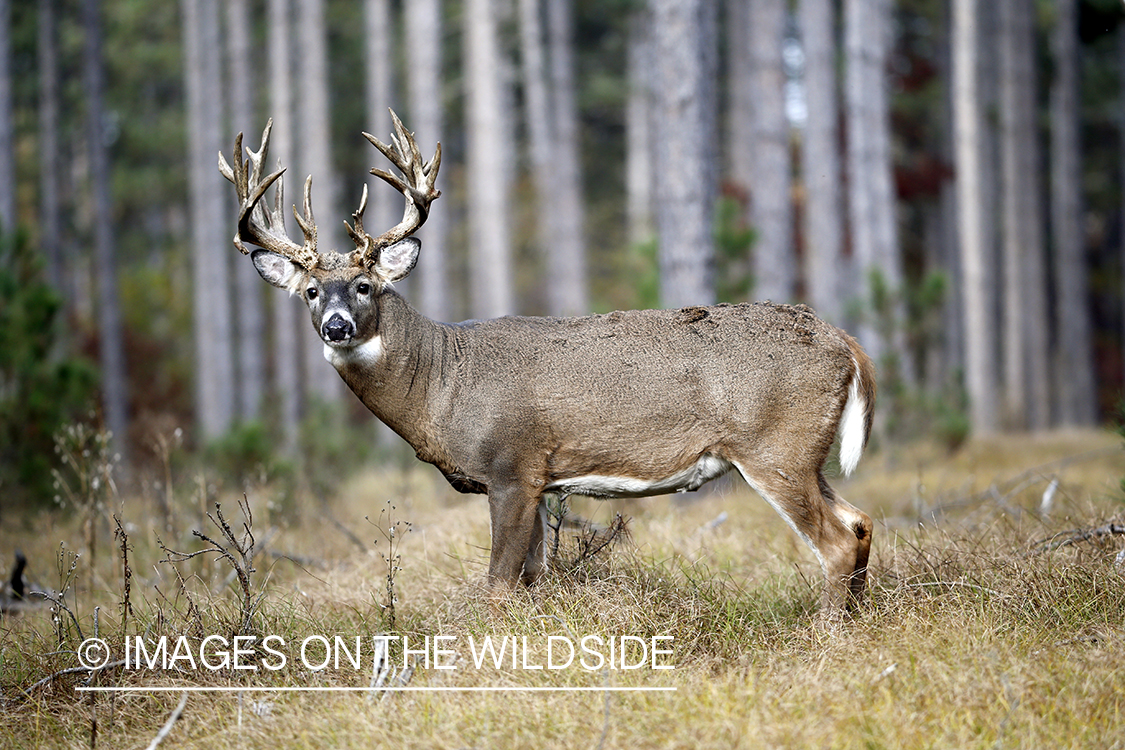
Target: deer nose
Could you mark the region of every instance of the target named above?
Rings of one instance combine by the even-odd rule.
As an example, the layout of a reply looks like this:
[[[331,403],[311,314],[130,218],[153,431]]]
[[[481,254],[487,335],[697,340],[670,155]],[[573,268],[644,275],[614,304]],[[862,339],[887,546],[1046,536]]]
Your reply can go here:
[[[338,313],[331,316],[329,320],[323,325],[322,332],[323,338],[335,342],[343,341],[351,338],[354,334],[354,327],[351,321],[348,320]]]

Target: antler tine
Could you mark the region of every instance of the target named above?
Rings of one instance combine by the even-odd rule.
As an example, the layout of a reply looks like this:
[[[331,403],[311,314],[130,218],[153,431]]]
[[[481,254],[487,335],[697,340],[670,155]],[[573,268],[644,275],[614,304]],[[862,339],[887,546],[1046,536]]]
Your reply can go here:
[[[356,262],[362,265],[369,265],[377,260],[379,250],[412,235],[428,218],[429,204],[441,194],[434,187],[441,160],[440,142],[432,159],[424,164],[412,133],[406,130],[396,113],[390,110],[395,131],[391,138],[391,145],[385,144],[369,133],[363,133],[364,137],[384,155],[401,173],[401,177],[382,169],[372,168],[370,173],[382,179],[404,195],[406,202],[403,219],[399,224],[375,238],[363,232],[361,220],[362,210],[352,215],[358,222],[354,230],[349,227],[349,233],[357,246]]]
[[[246,149],[247,159],[242,158],[242,132],[236,136],[232,167],[220,152],[219,157],[219,169],[222,175],[234,184],[240,207],[238,219],[238,231],[234,238],[234,246],[244,254],[248,253],[244,240],[281,255],[308,270],[316,267],[319,257],[316,250],[316,230],[311,211],[311,177],[305,188],[305,217],[296,217],[306,240],[301,246],[289,238],[285,231],[282,206],[284,168],[279,169],[263,178],[262,167],[268,153],[272,124],[271,118],[264,129],[259,150]],[[277,187],[273,211],[268,211],[261,203],[261,199],[270,187],[276,183]]]

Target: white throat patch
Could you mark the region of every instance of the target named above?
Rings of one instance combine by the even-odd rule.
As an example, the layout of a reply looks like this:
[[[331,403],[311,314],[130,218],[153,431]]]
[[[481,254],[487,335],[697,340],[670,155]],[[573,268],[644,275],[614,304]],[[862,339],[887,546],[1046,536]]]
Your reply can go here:
[[[326,360],[334,367],[339,370],[346,366],[355,364],[371,366],[378,362],[383,354],[383,347],[381,336],[378,335],[354,347],[335,347],[325,344],[323,353]]]

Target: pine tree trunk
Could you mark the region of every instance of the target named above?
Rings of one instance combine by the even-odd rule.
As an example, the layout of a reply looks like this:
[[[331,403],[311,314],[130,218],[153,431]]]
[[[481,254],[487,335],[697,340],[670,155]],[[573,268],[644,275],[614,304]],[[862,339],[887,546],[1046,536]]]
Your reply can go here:
[[[243,421],[257,420],[260,416],[265,387],[265,313],[262,281],[249,258],[240,258],[228,244],[223,248],[234,261],[235,323],[238,344],[235,348],[237,415]],[[249,0],[227,0],[227,34],[229,69],[229,92],[230,132],[243,132],[250,143],[261,124],[255,121],[251,26]]]
[[[339,210],[335,172],[332,157],[332,144],[325,0],[297,0],[298,75],[299,107],[296,112],[300,146],[296,153],[300,183],[293,186],[298,197],[308,175],[314,175],[313,202],[318,231],[318,246],[324,249],[345,248],[341,216],[347,215]],[[307,395],[328,404],[338,403],[345,392],[341,379],[323,359],[324,343],[307,322],[299,327],[303,351]]]
[[[550,64],[552,134],[555,189],[551,214],[556,225],[555,240],[550,254],[548,268],[552,282],[548,287],[549,312],[553,315],[580,315],[590,312],[586,279],[586,258],[585,225],[579,141],[580,136],[574,81],[572,0],[547,0],[547,23]]]
[[[756,298],[788,303],[794,298],[797,273],[792,231],[791,173],[788,124],[784,99],[785,77],[782,61],[782,50],[787,12],[786,5],[775,0],[749,0],[748,71],[736,71],[731,78],[732,85],[747,87],[749,93],[750,137],[748,143],[737,145],[749,149],[749,171],[742,178],[750,193],[751,223],[757,233],[753,251]]]
[[[229,215],[228,192],[215,166],[215,156],[221,148],[221,101],[216,92],[220,92],[218,8],[215,0],[183,0],[188,109],[189,183],[191,210],[194,315],[195,321],[197,420],[203,439],[212,439],[227,431],[232,424],[234,415],[232,339],[229,293],[230,240],[220,228],[230,224],[218,221],[216,217]]]
[[[976,0],[955,0],[953,7],[953,63],[955,155],[960,249],[963,272],[965,343],[965,379],[969,397],[972,429],[979,434],[989,433],[997,429],[996,386],[993,365],[995,343],[991,312],[992,289],[988,248],[984,240],[981,186],[981,116],[978,88],[978,34],[979,14]]]
[[[477,318],[491,318],[515,312],[515,298],[511,262],[511,238],[509,221],[511,209],[510,188],[513,139],[509,136],[510,130],[508,102],[503,90],[501,53],[497,25],[495,0],[467,0],[464,7],[465,37],[465,80],[468,88],[466,122],[468,149],[467,168],[471,314]]]
[[[713,212],[717,187],[716,130],[716,90],[717,26],[716,5],[708,0],[652,0],[656,88],[655,102],[656,138],[656,210],[659,250],[661,304],[667,308],[714,303],[715,296],[714,267]]]
[[[629,19],[627,47],[626,160],[626,190],[628,233],[629,243],[634,244],[650,241],[654,232],[653,200],[654,171],[653,156],[654,125],[653,118],[654,92],[653,71],[654,65],[651,14],[646,8],[633,11]]]
[[[366,32],[364,39],[366,64],[365,74],[367,115],[364,128],[385,142],[393,130],[389,108],[396,108],[394,78],[394,54],[392,42],[394,31],[389,0],[364,0]],[[401,216],[403,197],[381,179],[370,177],[369,182],[369,202],[365,217],[366,223],[380,232],[396,224]],[[367,152],[373,156],[383,158],[373,151]],[[405,288],[405,284],[399,284],[399,290]],[[409,128],[417,127],[412,123],[408,123]]]
[[[11,7],[10,0],[0,0],[0,238],[5,242],[11,242],[15,235],[17,219],[16,192],[17,182],[15,158],[14,127],[12,91],[12,67],[10,29],[11,19]],[[6,252],[0,247],[0,261],[5,258]]]
[[[542,18],[542,2],[538,0],[518,0],[518,6],[522,80],[523,84],[524,114],[531,180],[535,190],[535,221],[537,252],[541,260],[543,282],[541,295],[548,303],[538,312],[556,314],[553,310],[555,299],[549,288],[555,283],[551,269],[556,227],[554,208],[555,163],[551,103],[547,81],[547,67]]]
[[[117,278],[116,245],[114,236],[110,166],[103,132],[104,102],[104,62],[102,54],[102,29],[99,0],[85,0],[83,5],[84,47],[84,85],[87,103],[87,135],[90,163],[90,186],[93,198],[94,260],[98,302],[99,352],[101,368],[103,416],[106,426],[113,435],[115,450],[124,455],[128,422],[128,390],[123,331]],[[216,360],[216,366],[221,367],[224,363]]]
[[[1057,18],[1052,32],[1055,75],[1050,91],[1051,148],[1052,238],[1055,252],[1056,334],[1058,338],[1056,373],[1057,415],[1062,425],[1089,425],[1096,420],[1096,397],[1093,369],[1088,272],[1082,223],[1083,203],[1081,192],[1081,159],[1079,132],[1077,6],[1075,0],[1057,0]]]
[[[1006,424],[1014,428],[1045,427],[1049,400],[1049,363],[1046,334],[1049,330],[1046,293],[1047,286],[1039,194],[1040,187],[1035,86],[1033,4],[1027,0],[1011,0],[1000,4],[1000,85],[1001,209],[1004,280],[1003,392]]]
[[[442,54],[443,46],[441,0],[413,0],[405,16],[408,60],[407,79],[411,123],[417,141],[427,157],[443,137]],[[449,320],[453,313],[449,298],[447,244],[448,220],[452,206],[438,204],[417,236],[424,241],[419,263],[414,272],[417,304],[420,311],[436,320]],[[443,184],[449,185],[447,177]]]
[[[270,152],[271,161],[288,167],[289,187],[288,196],[299,195],[301,182],[293,168],[294,158],[293,77],[291,71],[291,19],[288,0],[268,0],[267,12],[268,40],[269,98],[273,121]],[[277,405],[277,415],[283,434],[286,455],[294,455],[297,447],[302,398],[298,330],[298,324],[304,324],[304,304],[282,291],[270,291],[272,307],[271,325],[274,399]]]
[[[804,220],[805,234],[805,273],[807,298],[824,319],[839,324],[843,323],[845,266],[842,250],[843,213],[842,207],[838,119],[839,115],[836,67],[835,12],[832,0],[801,0],[799,8],[801,32],[805,54],[805,82],[807,115],[801,152],[801,170],[806,199]]]
[[[48,280],[69,307],[71,303],[70,292],[66,286],[61,244],[61,218],[59,188],[59,104],[58,13],[57,0],[40,0],[38,8],[39,123],[40,209],[40,241],[47,259]]]
[[[872,273],[877,272],[888,289],[895,293],[901,289],[902,275],[898,253],[895,197],[893,189],[885,67],[889,42],[889,6],[886,1],[844,0],[846,62],[845,93],[848,147],[848,212],[857,288],[866,307],[870,307],[873,298]],[[895,323],[902,320],[902,308],[895,307],[876,314],[868,314],[858,327],[859,338],[873,358],[885,366],[892,354],[902,365],[904,353],[898,341],[886,339]]]

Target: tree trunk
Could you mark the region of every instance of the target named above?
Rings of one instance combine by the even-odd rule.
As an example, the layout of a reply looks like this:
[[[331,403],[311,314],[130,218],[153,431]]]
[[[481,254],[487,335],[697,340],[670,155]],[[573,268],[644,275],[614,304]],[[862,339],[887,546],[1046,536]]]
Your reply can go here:
[[[846,62],[845,91],[848,146],[848,211],[855,270],[862,301],[869,307],[874,297],[871,276],[876,271],[893,295],[902,291],[902,274],[898,249],[895,195],[893,188],[885,66],[890,39],[889,28],[890,9],[887,0],[844,0]],[[874,359],[885,367],[894,361],[904,375],[909,369],[904,350],[895,330],[905,318],[901,306],[897,305],[876,314],[868,314],[858,327],[859,338]]]
[[[290,196],[299,195],[301,181],[293,170],[294,158],[293,77],[291,73],[291,21],[288,0],[267,0],[268,40],[269,98],[273,119],[270,155],[274,162],[289,167]],[[300,301],[281,291],[270,292],[272,304],[272,354],[275,398],[280,426],[283,431],[286,454],[292,456],[296,450],[301,408],[301,386],[298,329],[304,306]]]
[[[10,29],[11,19],[11,7],[10,0],[0,0],[0,240],[6,243],[12,242],[15,236],[17,219],[16,193],[17,183],[15,158],[14,129],[12,91],[12,67]],[[0,260],[4,259],[7,254],[4,248],[0,248]]]
[[[835,13],[833,0],[801,0],[799,8],[801,31],[805,56],[805,81],[807,116],[801,150],[801,169],[805,195],[805,267],[806,293],[811,305],[827,320],[839,324],[843,323],[845,266],[842,250],[843,214],[842,210],[838,119],[839,115],[836,67]]]
[[[979,14],[976,0],[955,0],[953,7],[953,63],[955,150],[960,248],[964,281],[965,377],[970,403],[971,424],[975,433],[989,433],[997,429],[996,386],[993,366],[995,343],[991,312],[992,288],[988,247],[984,240],[981,186],[981,116],[978,88],[978,34]]]
[[[408,60],[407,79],[410,118],[417,142],[428,158],[435,146],[443,137],[442,52],[443,50],[441,0],[413,0],[405,16]],[[418,235],[424,242],[417,268],[414,272],[419,310],[436,320],[448,320],[452,314],[452,306],[449,302],[447,244],[449,205],[438,205]]]
[[[749,171],[735,178],[749,189],[751,224],[757,232],[753,253],[756,297],[786,303],[793,299],[797,274],[792,232],[791,174],[789,142],[789,130],[784,101],[785,77],[782,61],[782,44],[785,33],[787,6],[774,0],[748,0],[749,31],[731,28],[735,40],[747,39],[748,70],[732,72],[731,85],[748,88],[750,136],[748,142],[732,144],[732,149],[747,149]]]
[[[554,207],[555,164],[551,99],[547,85],[545,44],[541,19],[542,5],[541,0],[518,0],[519,28],[525,123],[531,176],[535,191],[535,220],[537,252],[542,261],[543,283],[542,296],[549,301],[543,311],[554,314],[555,298],[550,289],[554,282],[552,267],[556,226]]]
[[[495,0],[466,0],[464,8],[465,36],[465,57],[464,74],[467,87],[466,118],[468,149],[467,168],[471,314],[477,318],[490,318],[515,312],[515,299],[511,263],[511,240],[509,220],[511,211],[510,187],[513,140],[510,136],[509,109],[503,88],[500,45],[497,26]]]
[[[1049,400],[1049,363],[1046,334],[1049,330],[1046,293],[1047,283],[1040,217],[1038,150],[1035,81],[1033,4],[1027,0],[1012,0],[1000,4],[1000,122],[1002,254],[1004,273],[1003,382],[1005,421],[1012,428],[1045,427]]]
[[[94,244],[93,251],[98,303],[99,349],[102,382],[103,416],[105,425],[112,434],[115,450],[124,455],[126,444],[128,387],[117,277],[116,246],[114,235],[110,167],[103,127],[104,85],[100,7],[98,0],[85,0],[83,4],[84,50],[84,86],[87,103],[87,136],[90,164],[90,186],[92,197]]]
[[[61,246],[61,218],[59,189],[59,64],[58,59],[57,0],[40,0],[38,7],[39,127],[40,201],[40,241],[47,259],[47,272],[49,281],[69,309],[71,304],[65,284]]]
[[[661,304],[667,308],[714,303],[715,296],[714,273],[714,246],[712,224],[717,181],[716,148],[716,6],[707,0],[652,0],[656,88],[655,104],[656,134],[656,209],[659,249]]]
[[[235,326],[238,344],[235,348],[237,415],[243,421],[257,420],[260,416],[265,386],[265,318],[263,288],[260,277],[249,259],[236,257],[228,242],[223,248],[234,261],[235,309]],[[230,131],[244,133],[251,144],[256,131],[262,124],[255,121],[252,43],[248,0],[227,0],[227,33],[229,68],[229,93]]]
[[[654,173],[653,156],[654,124],[653,120],[654,90],[653,73],[654,63],[651,13],[646,9],[633,10],[629,19],[627,49],[626,156],[626,193],[629,243],[634,244],[650,241],[654,232],[653,204],[654,200]]]
[[[331,146],[332,142],[328,68],[327,32],[325,21],[325,0],[297,0],[297,28],[299,108],[296,113],[300,148],[295,154],[299,167],[300,183],[294,186],[296,196],[301,194],[306,176],[314,175],[313,203],[315,216],[322,217],[318,224],[318,245],[325,249],[344,248],[345,237],[341,229],[344,213],[340,212]],[[329,404],[339,402],[344,392],[341,378],[324,362],[324,343],[308,323],[299,326],[304,358],[307,395]]]
[[[1075,0],[1057,0],[1057,18],[1052,32],[1055,74],[1050,93],[1051,147],[1052,238],[1055,252],[1057,362],[1056,385],[1058,421],[1064,425],[1089,425],[1096,420],[1096,396],[1093,368],[1088,278],[1083,227],[1083,202],[1081,192],[1081,159],[1079,133],[1077,6]]]
[[[367,115],[364,129],[385,141],[394,130],[388,109],[396,107],[394,80],[394,54],[392,42],[394,31],[389,0],[364,0],[366,32],[364,40],[366,61],[365,75]],[[366,223],[381,232],[397,224],[402,212],[402,195],[378,178],[372,177],[369,181],[369,202],[365,217]],[[414,123],[409,123],[407,127],[414,128]],[[407,8],[408,16],[413,9]]]
[[[228,192],[215,166],[216,155],[221,148],[221,102],[216,93],[220,92],[218,8],[215,0],[183,0],[188,110],[190,221],[192,234],[193,292],[195,326],[197,420],[203,439],[214,439],[232,426],[234,411],[233,382],[234,375],[229,294],[230,241],[220,229],[231,225],[216,219],[229,213]]]
[[[554,177],[556,181],[552,214],[557,230],[548,268],[552,282],[548,288],[549,312],[553,315],[581,315],[589,312],[586,261],[585,220],[581,172],[579,120],[575,92],[573,49],[573,0],[547,0],[548,41],[552,103]]]

